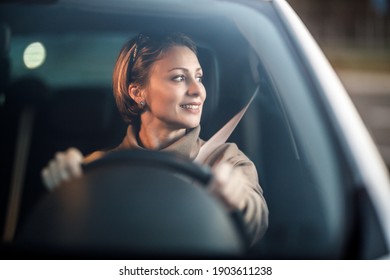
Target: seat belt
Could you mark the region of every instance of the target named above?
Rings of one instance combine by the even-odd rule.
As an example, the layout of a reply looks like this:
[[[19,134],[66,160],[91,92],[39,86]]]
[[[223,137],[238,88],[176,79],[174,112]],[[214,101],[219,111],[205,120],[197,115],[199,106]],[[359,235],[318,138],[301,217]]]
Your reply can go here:
[[[259,91],[259,86],[257,86],[251,98],[245,107],[240,111],[231,119],[217,132],[205,143],[201,147],[198,154],[194,160],[195,162],[200,163],[204,163],[208,156],[217,148],[221,145],[225,143],[232,133],[242,118]]]
[[[6,220],[3,236],[3,242],[12,242],[14,237],[18,221],[21,201],[22,197],[24,180],[30,145],[33,125],[34,123],[35,112],[32,107],[28,107],[21,111],[18,127],[17,140],[11,182],[8,204]]]

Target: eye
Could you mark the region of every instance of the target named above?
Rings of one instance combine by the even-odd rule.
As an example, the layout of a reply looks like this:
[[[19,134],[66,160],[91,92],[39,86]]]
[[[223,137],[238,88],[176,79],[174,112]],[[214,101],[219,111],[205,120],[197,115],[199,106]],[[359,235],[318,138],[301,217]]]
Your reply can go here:
[[[185,76],[183,75],[180,75],[173,77],[172,80],[178,82],[184,81],[185,80]]]
[[[196,77],[196,80],[201,83],[203,82],[203,76],[198,76],[200,77]]]

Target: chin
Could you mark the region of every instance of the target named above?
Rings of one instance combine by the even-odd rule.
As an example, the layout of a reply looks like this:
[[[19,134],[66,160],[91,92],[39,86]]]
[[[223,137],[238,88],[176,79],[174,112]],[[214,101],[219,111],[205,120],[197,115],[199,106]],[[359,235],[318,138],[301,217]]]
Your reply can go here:
[[[200,123],[200,119],[196,118],[192,118],[190,119],[182,120],[181,124],[185,127],[184,128],[188,129],[198,127]]]

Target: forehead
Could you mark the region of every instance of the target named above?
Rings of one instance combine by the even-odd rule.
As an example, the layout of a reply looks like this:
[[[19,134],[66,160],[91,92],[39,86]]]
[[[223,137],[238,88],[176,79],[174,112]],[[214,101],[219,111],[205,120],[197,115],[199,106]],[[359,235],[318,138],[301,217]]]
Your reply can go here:
[[[195,68],[200,68],[200,64],[196,55],[192,50],[185,46],[171,46],[161,57],[161,58],[154,63],[154,67],[162,70],[169,69],[176,67],[181,67],[190,69]]]

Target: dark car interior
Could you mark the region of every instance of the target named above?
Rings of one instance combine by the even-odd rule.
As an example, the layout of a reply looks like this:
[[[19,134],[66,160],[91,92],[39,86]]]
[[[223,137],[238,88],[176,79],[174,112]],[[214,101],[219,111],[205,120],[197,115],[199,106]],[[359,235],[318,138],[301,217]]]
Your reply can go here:
[[[144,11],[135,8],[130,14],[113,9],[108,11],[98,7],[75,9],[70,6],[59,7],[48,5],[14,5],[1,10],[0,17],[3,27],[1,43],[1,88],[4,101],[1,107],[1,168],[0,212],[1,232],[5,230],[6,221],[10,211],[18,217],[14,241],[2,244],[2,258],[39,257],[37,251],[58,257],[64,252],[64,245],[72,244],[66,252],[72,257],[100,253],[105,257],[144,255],[172,256],[177,255],[209,257],[236,255],[254,258],[330,259],[351,258],[372,258],[383,254],[383,236],[369,235],[378,243],[374,252],[363,249],[350,250],[361,240],[359,236],[351,238],[355,229],[354,203],[348,200],[353,183],[346,176],[341,176],[345,189],[335,192],[341,196],[333,201],[342,218],[333,219],[315,173],[310,158],[286,112],[284,102],[278,94],[278,87],[259,56],[253,55],[254,50],[231,19],[212,14],[176,15],[159,13],[152,8]],[[157,26],[163,30],[173,30],[188,33],[198,44],[200,61],[205,73],[204,82],[208,94],[202,119],[202,138],[207,140],[247,103],[259,84],[260,92],[229,140],[236,143],[257,166],[260,181],[270,212],[270,224],[267,233],[259,243],[249,249],[245,247],[245,235],[240,227],[239,217],[234,219],[204,193],[202,187],[195,189],[179,178],[169,175],[164,166],[173,159],[150,159],[150,163],[140,164],[144,155],[130,155],[127,163],[121,159],[113,159],[96,167],[83,179],[51,193],[46,192],[40,178],[40,171],[57,152],[75,146],[85,154],[117,146],[125,135],[126,127],[115,107],[111,86],[111,73],[115,57],[124,41],[141,31],[153,30]],[[104,79],[89,80],[84,66],[78,66],[79,61],[68,55],[64,58],[48,56],[47,64],[53,64],[52,69],[15,72],[15,53],[10,53],[18,39],[38,40],[65,45],[69,34],[84,44],[78,52],[92,53],[100,48],[109,50],[110,63],[98,55],[88,65],[91,74],[103,68]],[[10,210],[9,203],[14,184],[21,187],[14,198],[20,202],[19,210]],[[207,172],[189,167],[181,173],[193,179]],[[265,17],[275,18],[271,5],[259,4]],[[55,81],[44,76],[55,68],[62,80]],[[141,175],[145,180],[137,181],[132,190],[127,189],[128,182]],[[338,160],[339,169],[346,174],[350,171],[343,160]],[[91,34],[100,37],[100,46],[88,41]],[[62,64],[68,69],[66,59],[75,72],[61,72]],[[130,204],[126,198],[134,196],[134,192],[141,196]],[[104,38],[113,38],[116,33],[120,39],[115,44]],[[129,164],[133,167],[133,171],[119,173]],[[149,199],[153,207],[143,205]],[[76,53],[79,47],[72,45]],[[115,182],[106,178],[118,178]],[[172,166],[177,173],[179,167]],[[107,193],[108,186],[113,194]],[[199,204],[205,206],[199,211]],[[363,193],[360,198],[365,201]]]

